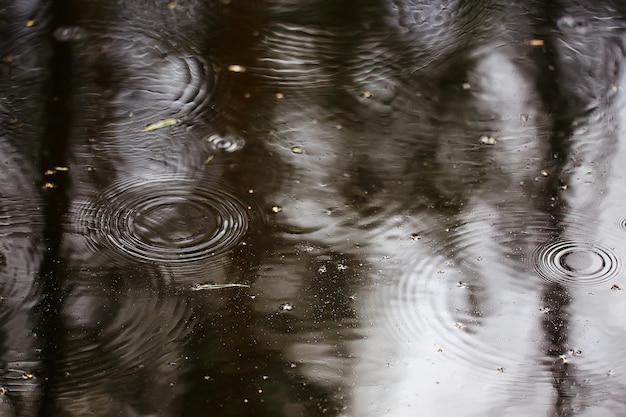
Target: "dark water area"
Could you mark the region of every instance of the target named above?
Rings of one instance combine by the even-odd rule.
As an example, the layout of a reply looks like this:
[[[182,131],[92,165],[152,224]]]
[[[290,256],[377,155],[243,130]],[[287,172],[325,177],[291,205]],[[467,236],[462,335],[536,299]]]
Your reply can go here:
[[[626,416],[626,97],[626,3],[619,1],[303,0],[213,0],[147,1],[1,0],[0,9],[0,416],[359,416],[506,416],[593,417]]]

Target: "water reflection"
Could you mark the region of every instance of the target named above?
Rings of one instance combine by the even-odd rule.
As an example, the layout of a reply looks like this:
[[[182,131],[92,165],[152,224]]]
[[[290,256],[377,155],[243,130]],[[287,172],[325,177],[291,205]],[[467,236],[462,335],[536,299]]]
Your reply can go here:
[[[108,2],[96,0],[84,3],[66,1],[5,9],[10,20],[24,23],[6,32],[12,43],[2,44],[1,152],[7,162],[0,169],[9,181],[0,187],[2,296],[1,415],[189,415],[278,416],[531,415],[578,416],[619,414],[624,406],[623,348],[624,232],[622,100],[625,9],[618,3],[542,2],[507,4],[497,1],[310,1]],[[51,97],[49,105],[19,95],[31,88],[31,97]]]

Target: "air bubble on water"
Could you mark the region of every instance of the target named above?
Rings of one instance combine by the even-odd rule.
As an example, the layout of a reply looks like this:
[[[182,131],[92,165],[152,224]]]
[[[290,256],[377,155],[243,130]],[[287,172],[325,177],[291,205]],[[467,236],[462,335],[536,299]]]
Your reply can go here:
[[[557,20],[557,26],[563,31],[570,32],[574,32],[583,35],[587,33],[590,27],[590,22],[586,17],[582,16],[572,16],[568,15],[562,17]]]
[[[85,29],[77,26],[61,26],[53,31],[53,36],[57,41],[61,42],[65,42],[78,41],[87,38],[87,33]]]

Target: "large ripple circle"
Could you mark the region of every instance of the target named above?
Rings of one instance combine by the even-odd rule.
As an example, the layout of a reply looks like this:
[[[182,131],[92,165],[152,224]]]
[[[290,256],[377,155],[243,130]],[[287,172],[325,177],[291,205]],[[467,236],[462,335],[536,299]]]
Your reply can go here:
[[[228,253],[240,243],[248,232],[255,210],[238,197],[235,191],[215,180],[205,180],[161,177],[154,179],[131,179],[116,183],[103,192],[92,208],[83,212],[83,220],[87,220],[88,226],[95,229],[99,241],[123,257],[150,263],[192,264]]]
[[[537,248],[535,255],[535,268],[538,275],[547,281],[569,286],[576,285],[595,285],[609,281],[618,275],[622,268],[622,261],[614,251],[597,243],[573,240],[557,240]]]

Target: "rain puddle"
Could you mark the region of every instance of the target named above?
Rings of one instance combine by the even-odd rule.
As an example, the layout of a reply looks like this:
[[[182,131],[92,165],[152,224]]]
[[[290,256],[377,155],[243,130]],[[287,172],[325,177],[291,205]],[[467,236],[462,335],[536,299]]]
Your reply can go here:
[[[463,1],[281,1],[75,2],[70,1],[9,2],[0,9],[0,174],[0,415],[39,416],[429,416],[621,416],[626,408],[626,366],[620,358],[626,344],[626,196],[625,87],[626,7],[616,1],[513,4],[496,0]]]

